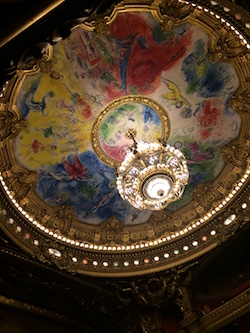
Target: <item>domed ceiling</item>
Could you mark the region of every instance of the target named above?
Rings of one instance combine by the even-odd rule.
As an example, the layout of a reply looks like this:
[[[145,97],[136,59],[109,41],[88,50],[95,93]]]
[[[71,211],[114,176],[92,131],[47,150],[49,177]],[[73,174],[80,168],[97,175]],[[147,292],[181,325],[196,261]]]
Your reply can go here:
[[[72,30],[69,37],[48,48],[42,59],[31,59],[3,89],[1,103],[0,154],[2,193],[1,211],[4,230],[22,247],[42,260],[55,263],[61,268],[96,275],[131,275],[171,267],[208,251],[229,237],[245,221],[243,212],[240,219],[236,212],[247,208],[246,198],[249,173],[249,100],[249,45],[247,39],[224,18],[212,11],[192,3],[177,1],[155,1],[151,3],[145,1],[138,5],[128,3],[116,6],[105,15],[92,17]],[[189,179],[182,198],[161,211],[138,210],[122,199],[117,191],[115,171],[124,159],[127,150],[134,143],[125,136],[128,129],[136,129],[136,139],[149,143],[165,138],[170,145],[181,150],[187,160]]]

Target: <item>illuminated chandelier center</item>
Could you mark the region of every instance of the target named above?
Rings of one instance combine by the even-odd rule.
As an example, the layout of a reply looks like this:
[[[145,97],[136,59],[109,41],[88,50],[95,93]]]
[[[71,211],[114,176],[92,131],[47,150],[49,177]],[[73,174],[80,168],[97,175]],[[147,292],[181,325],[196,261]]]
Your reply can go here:
[[[188,180],[189,176],[186,159],[182,152],[166,144],[165,140],[159,140],[159,142],[147,143],[140,141],[138,144],[133,136],[137,133],[132,129],[128,129],[126,136],[134,141],[133,146],[127,153],[118,171],[117,182],[117,188],[122,198],[138,209],[162,210],[169,204],[181,198]]]
[[[146,198],[150,200],[161,200],[167,198],[167,197],[173,186],[173,182],[171,178],[168,175],[164,174],[156,174],[158,175],[153,175],[148,178],[143,185],[142,190],[142,192],[145,197]]]

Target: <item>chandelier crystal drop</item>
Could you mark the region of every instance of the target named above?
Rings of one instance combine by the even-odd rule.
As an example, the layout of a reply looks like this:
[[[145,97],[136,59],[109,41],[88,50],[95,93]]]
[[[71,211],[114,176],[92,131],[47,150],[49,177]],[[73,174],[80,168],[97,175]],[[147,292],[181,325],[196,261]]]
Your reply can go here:
[[[124,160],[118,169],[117,182],[117,188],[123,200],[127,200],[132,205],[136,208],[142,210],[146,209],[153,210],[159,210],[163,209],[172,202],[180,199],[184,191],[185,186],[188,182],[189,174],[185,157],[181,151],[169,145],[163,140],[159,140],[159,142],[147,143],[141,141],[137,143],[134,138],[135,131],[129,130],[126,136],[134,140],[134,146],[127,152]]]

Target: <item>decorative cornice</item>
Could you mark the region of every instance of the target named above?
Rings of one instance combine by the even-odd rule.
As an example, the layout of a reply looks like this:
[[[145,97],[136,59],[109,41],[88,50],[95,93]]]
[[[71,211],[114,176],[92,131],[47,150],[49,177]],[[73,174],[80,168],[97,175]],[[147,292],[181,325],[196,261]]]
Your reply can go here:
[[[11,86],[12,95],[3,93],[0,115],[2,120],[0,124],[0,170],[1,174],[0,205],[0,217],[3,230],[20,246],[43,261],[56,265],[60,268],[92,275],[113,275],[120,276],[141,274],[173,267],[207,252],[232,236],[237,229],[248,222],[248,208],[240,208],[248,203],[250,164],[249,136],[249,105],[244,99],[248,97],[249,63],[245,54],[248,44],[238,38],[218,15],[205,7],[182,2],[177,6],[176,1],[142,1],[140,5],[130,1],[119,4],[109,16],[108,25],[112,22],[119,13],[137,11],[151,11],[158,22],[164,22],[164,17],[170,7],[172,17],[179,17],[176,24],[187,22],[198,25],[211,36],[210,52],[216,57],[232,63],[235,67],[241,83],[241,89],[238,89],[231,102],[243,119],[239,137],[233,142],[233,146],[224,146],[222,150],[226,167],[212,183],[206,183],[196,186],[192,202],[174,212],[163,211],[152,215],[148,222],[140,225],[124,225],[113,217],[97,226],[76,221],[73,211],[66,207],[59,209],[48,205],[35,193],[36,174],[18,166],[11,142],[20,130],[20,124],[16,120],[20,114],[15,105],[15,99],[25,76],[34,73],[50,73],[50,55],[45,55],[38,63],[29,63],[29,70],[20,71]],[[224,222],[236,214],[230,226],[225,226]],[[95,29],[93,19],[86,27]],[[218,4],[213,9],[225,10]],[[224,58],[228,51],[232,52],[229,57]],[[179,7],[183,12],[183,18],[178,11]],[[211,3],[207,1],[200,2],[206,4]]]
[[[224,327],[235,320],[239,318],[248,312],[250,307],[250,288],[238,296],[227,302],[218,308],[209,313],[202,317],[199,323],[200,331],[205,333],[209,333],[214,332],[220,328]]]

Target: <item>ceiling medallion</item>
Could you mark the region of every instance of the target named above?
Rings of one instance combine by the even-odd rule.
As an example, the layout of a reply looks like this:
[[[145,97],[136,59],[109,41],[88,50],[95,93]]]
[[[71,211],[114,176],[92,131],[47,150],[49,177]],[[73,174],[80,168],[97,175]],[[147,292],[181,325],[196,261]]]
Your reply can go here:
[[[168,140],[170,133],[170,124],[168,116],[164,108],[159,103],[152,99],[144,96],[136,95],[128,95],[115,99],[109,103],[100,111],[93,124],[91,132],[92,146],[99,159],[106,164],[112,167],[118,167],[123,161],[125,157],[127,149],[130,147],[130,138],[126,136],[126,132],[131,128],[135,129],[138,141],[153,142],[157,140],[157,138]]]
[[[118,171],[117,184],[117,188],[122,198],[138,209],[160,210],[165,208],[169,204],[181,198],[184,191],[185,186],[188,182],[189,174],[185,157],[180,150],[174,148],[166,144],[166,140],[159,140],[159,142],[150,143],[146,143],[141,140],[138,144],[135,140],[136,131],[131,129],[126,132],[126,137],[133,139],[134,143],[132,148],[128,151]]]

